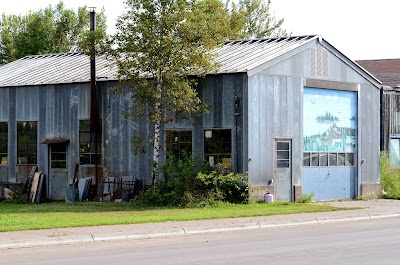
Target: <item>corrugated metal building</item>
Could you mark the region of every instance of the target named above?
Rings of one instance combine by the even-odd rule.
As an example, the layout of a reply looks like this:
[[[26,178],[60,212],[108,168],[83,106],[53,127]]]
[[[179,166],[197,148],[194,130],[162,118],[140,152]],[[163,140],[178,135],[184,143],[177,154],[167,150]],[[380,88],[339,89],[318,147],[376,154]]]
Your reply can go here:
[[[207,75],[198,87],[200,97],[211,106],[211,112],[196,119],[194,124],[179,120],[166,125],[167,133],[163,136],[169,149],[178,152],[191,147],[195,156],[201,156],[211,164],[221,163],[234,171],[248,172],[250,184],[255,198],[261,198],[266,191],[272,192],[279,201],[291,201],[299,198],[302,194],[314,192],[316,200],[351,198],[368,192],[379,192],[379,126],[379,100],[380,82],[319,36],[302,36],[283,38],[231,41],[216,50],[216,60],[222,64],[218,73]],[[23,181],[30,164],[38,164],[40,170],[48,176],[48,196],[53,199],[63,199],[66,185],[72,180],[74,164],[81,163],[81,177],[93,173],[91,141],[87,123],[89,116],[89,58],[80,54],[62,54],[58,55],[30,56],[0,67],[0,139],[6,139],[6,148],[0,149],[0,156],[4,157],[0,166],[0,181]],[[102,122],[101,161],[104,175],[110,176],[115,175],[134,174],[149,184],[151,180],[150,171],[151,155],[134,154],[130,138],[139,133],[146,140],[152,132],[152,127],[143,120],[130,121],[123,115],[130,103],[130,95],[108,94],[109,88],[117,85],[116,70],[105,58],[97,58],[97,87],[100,92],[98,98]],[[147,146],[147,152],[151,152],[152,148]]]
[[[362,66],[362,67],[382,81],[381,100],[381,150],[388,152],[391,163],[396,166],[400,166],[400,59],[381,59],[379,60],[361,60],[356,62]]]

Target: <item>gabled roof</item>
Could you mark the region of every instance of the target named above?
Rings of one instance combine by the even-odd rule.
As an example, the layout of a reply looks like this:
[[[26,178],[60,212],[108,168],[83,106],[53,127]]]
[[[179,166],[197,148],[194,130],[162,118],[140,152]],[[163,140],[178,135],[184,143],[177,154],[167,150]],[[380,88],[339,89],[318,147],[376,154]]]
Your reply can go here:
[[[380,59],[376,60],[361,60],[355,61],[360,65],[380,80],[381,80],[383,85],[395,87],[400,86],[400,59]]]
[[[229,73],[246,73],[250,76],[255,74],[273,65],[313,46],[319,43],[339,57],[348,65],[376,86],[380,86],[380,82],[357,64],[346,57],[318,35],[303,36],[229,41],[225,42],[221,47],[214,49],[217,55],[215,59],[221,66],[216,74]],[[90,81],[90,61],[88,56],[78,53],[67,53],[65,54],[57,54],[33,56],[28,56],[0,67],[0,87],[71,83]],[[117,80],[117,67],[103,56],[96,58],[97,81],[110,80]]]

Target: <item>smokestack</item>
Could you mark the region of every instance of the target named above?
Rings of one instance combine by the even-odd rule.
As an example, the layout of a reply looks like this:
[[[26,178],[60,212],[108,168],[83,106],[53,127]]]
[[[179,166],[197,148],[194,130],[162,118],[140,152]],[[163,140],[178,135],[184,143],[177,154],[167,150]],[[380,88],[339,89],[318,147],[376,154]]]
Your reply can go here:
[[[96,74],[95,53],[95,43],[93,43],[92,51],[90,61],[90,129],[93,133],[95,130],[95,125],[97,116],[96,101]],[[95,17],[95,7],[90,7],[90,31],[95,31],[96,24]]]
[[[94,41],[92,48],[91,56],[90,61],[90,103],[90,130],[93,135],[94,140],[95,154],[94,158],[95,168],[95,194],[99,194],[99,190],[100,184],[99,186],[98,167],[98,148],[97,148],[99,125],[99,120],[97,108],[97,102],[96,79],[96,72],[95,53],[96,45]],[[96,21],[95,19],[96,15],[95,11],[95,7],[90,7],[90,31],[94,32],[96,29]]]

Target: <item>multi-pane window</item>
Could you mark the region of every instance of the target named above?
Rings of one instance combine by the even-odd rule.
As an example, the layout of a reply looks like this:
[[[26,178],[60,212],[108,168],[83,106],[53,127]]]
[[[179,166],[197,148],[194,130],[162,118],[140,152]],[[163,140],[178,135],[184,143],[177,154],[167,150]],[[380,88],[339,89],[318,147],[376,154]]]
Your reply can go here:
[[[167,130],[166,133],[167,150],[168,152],[173,154],[178,159],[182,159],[186,153],[186,155],[191,155],[192,151],[192,131],[185,131]]]
[[[7,156],[8,150],[8,124],[5,122],[0,122],[0,164],[8,164],[8,154]]]
[[[314,153],[306,152],[304,153],[303,154],[303,166],[310,167],[322,167],[347,166],[354,166],[354,153],[332,153],[316,152]]]
[[[277,160],[277,167],[280,168],[289,168],[290,166],[290,145],[289,141],[278,141],[277,144],[276,148],[277,154],[276,158]]]
[[[212,129],[204,131],[204,155],[206,162],[207,160],[211,167],[217,164],[221,164],[226,167],[231,167],[232,165],[231,152],[232,148],[231,129]]]
[[[97,133],[97,154],[96,156],[95,140],[95,135],[90,130],[90,124],[89,120],[79,120],[79,135],[80,157],[80,165],[92,165],[96,164],[96,158],[97,156],[97,164],[101,164],[101,144],[102,140],[101,138],[101,134]]]
[[[37,164],[37,121],[27,121],[25,122],[17,122],[17,152],[18,164]]]
[[[51,168],[67,169],[67,161],[66,156],[67,154],[66,149],[66,145],[63,143],[59,144],[52,144],[51,147]]]

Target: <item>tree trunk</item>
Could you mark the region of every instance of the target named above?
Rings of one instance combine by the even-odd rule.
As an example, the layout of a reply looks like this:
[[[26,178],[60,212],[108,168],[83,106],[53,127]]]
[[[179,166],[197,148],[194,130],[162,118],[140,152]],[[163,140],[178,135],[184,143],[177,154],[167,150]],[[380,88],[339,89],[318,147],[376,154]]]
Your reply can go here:
[[[160,72],[158,75],[157,73],[157,89],[156,87],[157,95],[157,99],[155,105],[155,110],[154,110],[158,118],[155,124],[154,138],[153,155],[153,176],[152,183],[154,187],[157,181],[158,181],[159,169],[160,156],[161,146],[161,121],[162,111],[160,108],[160,104],[159,100],[161,100],[162,94],[161,84],[162,76]]]
[[[160,157],[161,143],[160,139],[161,135],[161,124],[160,120],[158,120],[155,125],[154,139],[153,154],[153,178],[152,183],[153,181],[153,187],[156,183],[156,182],[158,179]]]

